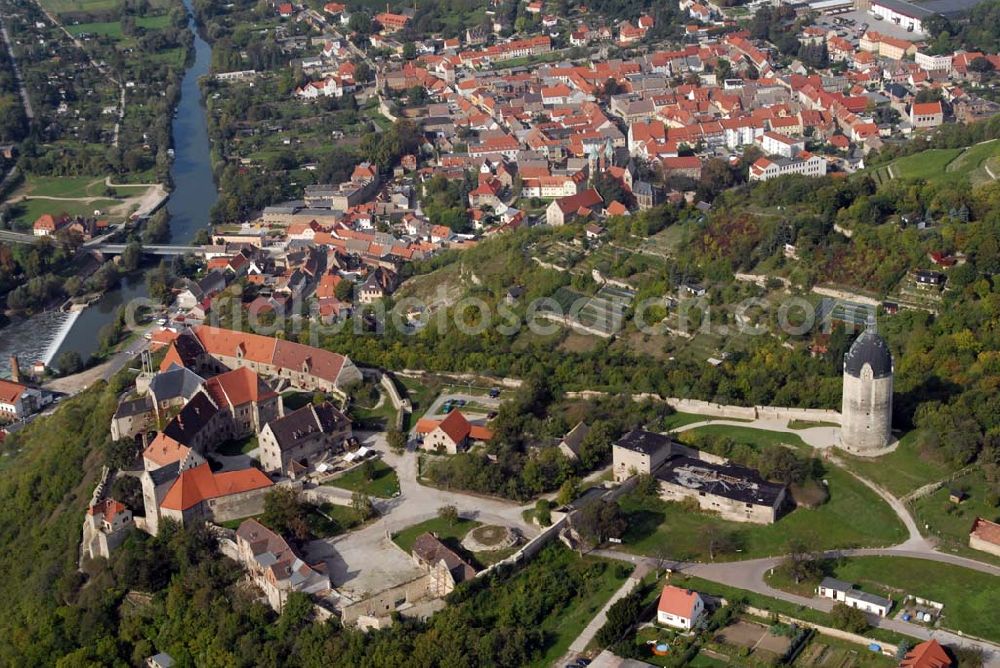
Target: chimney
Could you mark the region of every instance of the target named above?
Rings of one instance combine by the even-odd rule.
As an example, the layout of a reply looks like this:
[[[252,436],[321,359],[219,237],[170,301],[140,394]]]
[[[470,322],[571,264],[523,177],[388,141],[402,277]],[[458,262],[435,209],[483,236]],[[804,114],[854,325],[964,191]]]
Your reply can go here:
[[[10,360],[10,368],[11,380],[15,383],[21,383],[21,374],[19,366],[19,361],[16,355],[11,355]]]

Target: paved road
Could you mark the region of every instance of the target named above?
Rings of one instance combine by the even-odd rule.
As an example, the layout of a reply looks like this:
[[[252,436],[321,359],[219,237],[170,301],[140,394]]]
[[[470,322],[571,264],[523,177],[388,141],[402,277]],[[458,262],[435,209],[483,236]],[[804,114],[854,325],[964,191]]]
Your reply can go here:
[[[26,116],[29,122],[34,119],[34,114],[29,95],[23,80],[20,69],[16,61],[12,43],[5,25],[0,16],[0,32],[6,45],[19,91]]]
[[[678,562],[666,564],[673,570],[723,584],[825,612],[830,612],[835,602],[829,599],[804,597],[771,587],[764,579],[765,573],[783,563],[784,557],[766,558],[713,564]],[[870,615],[869,620],[873,626],[884,628],[916,638],[927,639],[934,638],[945,644],[973,647],[983,651],[988,666],[1000,666],[1000,645],[968,638],[946,631],[929,629],[924,626],[899,620],[875,617]],[[924,559],[961,566],[1000,577],[1000,567],[957,556],[934,552],[915,551],[897,547],[893,548],[848,550],[828,552],[824,556],[837,557],[882,556]],[[652,568],[662,567],[662,562],[654,558],[632,555],[614,550],[597,550],[596,555],[637,564],[643,563]]]
[[[389,539],[392,533],[437,516],[440,506],[456,505],[462,517],[518,528],[525,537],[530,538],[538,533],[537,527],[526,523],[520,514],[524,507],[515,503],[423,486],[417,480],[417,453],[412,451],[398,455],[389,450],[383,433],[369,434],[357,433],[363,444],[378,451],[384,461],[395,469],[400,482],[400,494],[392,499],[375,499],[374,503],[381,516],[379,520],[359,530],[329,539],[314,541],[306,547],[307,559],[325,561],[334,584],[351,599],[411,580],[421,573],[408,556]],[[336,494],[329,488],[316,488],[320,494]]]

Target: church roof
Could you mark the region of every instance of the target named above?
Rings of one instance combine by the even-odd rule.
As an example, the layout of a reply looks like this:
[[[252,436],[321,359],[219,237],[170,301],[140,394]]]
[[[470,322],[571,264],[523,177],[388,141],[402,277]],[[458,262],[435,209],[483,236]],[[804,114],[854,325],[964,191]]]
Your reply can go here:
[[[865,365],[870,365],[875,379],[891,376],[893,368],[892,356],[888,345],[884,339],[875,332],[874,328],[869,327],[856,339],[845,356],[844,371],[854,377],[859,378]]]

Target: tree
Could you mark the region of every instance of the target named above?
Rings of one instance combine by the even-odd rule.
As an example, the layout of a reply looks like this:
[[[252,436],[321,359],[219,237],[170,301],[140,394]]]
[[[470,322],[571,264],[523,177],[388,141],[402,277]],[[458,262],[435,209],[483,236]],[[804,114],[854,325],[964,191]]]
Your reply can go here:
[[[968,70],[974,72],[982,74],[991,72],[995,69],[993,63],[988,59],[982,56],[978,56],[968,63]]]
[[[65,376],[77,373],[83,369],[83,360],[78,352],[69,350],[62,352],[57,359],[56,367],[61,375]]]
[[[897,649],[895,657],[898,661],[902,661],[914,646],[912,642],[908,639],[904,638],[897,645]]]
[[[621,538],[627,527],[626,521],[617,503],[600,499],[589,504],[573,516],[573,524],[583,541],[591,547],[595,547],[610,538]]]
[[[714,526],[708,526],[702,532],[700,536],[700,540],[704,550],[708,553],[710,560],[714,560],[717,555],[732,553],[741,548],[742,542],[737,533]]]
[[[339,301],[348,303],[352,301],[354,285],[355,284],[346,279],[341,279],[335,287],[335,296]]]
[[[868,620],[866,615],[862,610],[848,606],[844,603],[838,603],[831,609],[830,616],[832,625],[836,628],[853,633],[860,634],[868,630],[869,626]]]
[[[449,526],[453,526],[459,521],[459,513],[457,507],[454,505],[448,504],[450,505],[441,506],[438,510],[438,517],[447,522]]]
[[[543,527],[551,525],[551,505],[549,501],[545,499],[540,499],[536,501],[534,515],[536,522]]]
[[[790,576],[794,579],[796,584],[809,580],[818,579],[822,574],[822,565],[808,548],[804,541],[797,539],[791,539],[788,544],[785,566]]]
[[[374,504],[369,496],[360,491],[356,491],[352,494],[351,503],[351,507],[357,514],[362,521],[366,521],[374,516],[375,512]]]
[[[580,494],[580,483],[578,478],[571,477],[562,484],[559,490],[556,499],[557,506],[567,506]]]
[[[362,465],[362,473],[366,481],[372,481],[376,478],[378,472],[374,460],[368,458]]]
[[[307,517],[310,510],[308,506],[300,500],[297,491],[291,488],[281,487],[268,492],[264,499],[264,511],[261,519],[262,523],[279,534],[300,542],[309,539],[310,533]]]
[[[390,429],[387,433],[387,442],[390,449],[394,452],[401,453],[405,450],[407,441],[406,436],[401,430],[395,429]]]
[[[411,60],[415,59],[417,55],[416,50],[415,43],[411,41],[407,41],[403,46],[402,56],[404,60]]]
[[[358,11],[356,11],[351,14],[348,24],[348,28],[352,31],[364,35],[369,35],[372,31],[372,20],[368,15]]]

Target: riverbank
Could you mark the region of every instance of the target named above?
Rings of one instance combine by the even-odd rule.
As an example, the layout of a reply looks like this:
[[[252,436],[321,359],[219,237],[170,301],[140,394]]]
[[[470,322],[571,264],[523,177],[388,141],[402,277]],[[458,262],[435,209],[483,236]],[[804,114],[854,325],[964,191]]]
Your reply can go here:
[[[147,190],[148,197],[144,203],[150,212],[165,204],[170,214],[170,245],[188,245],[197,233],[208,226],[210,211],[218,196],[210,161],[207,123],[199,79],[209,73],[212,49],[198,33],[190,0],[184,1],[188,16],[188,29],[194,34],[186,69],[181,80],[181,91],[171,125],[171,132],[174,155],[170,168],[171,192],[161,187],[154,193]],[[3,328],[0,338],[0,375],[9,374],[9,355],[16,354],[23,360],[55,360],[64,352],[76,352],[86,363],[98,350],[101,329],[115,318],[119,307],[126,305],[132,300],[149,297],[144,276],[150,267],[145,267],[142,272],[123,279],[121,285],[102,294],[96,302],[71,314],[59,311],[41,313]]]

